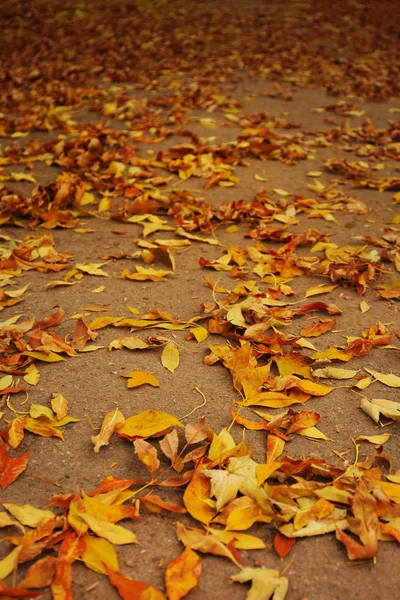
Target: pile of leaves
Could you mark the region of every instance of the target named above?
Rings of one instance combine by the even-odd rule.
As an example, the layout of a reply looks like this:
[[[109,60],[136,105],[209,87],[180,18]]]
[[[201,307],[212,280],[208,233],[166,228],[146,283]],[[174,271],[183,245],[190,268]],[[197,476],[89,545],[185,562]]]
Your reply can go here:
[[[189,419],[208,402],[198,385],[204,402],[184,416],[148,409],[125,417],[119,407],[105,413],[97,433],[85,432],[96,462],[118,445],[131,446],[136,459],[129,480],[110,475],[89,492],[82,486],[48,496],[46,506],[4,501],[0,517],[4,552],[0,561],[0,598],[33,598],[50,591],[55,600],[72,600],[74,562],[106,577],[123,598],[179,600],[201,583],[202,553],[227,558],[232,564],[231,582],[250,583],[249,600],[284,600],[290,584],[285,571],[266,567],[247,552],[267,549],[266,532],[273,533],[273,553],[284,559],[299,538],[333,533],[350,560],[376,560],[379,542],[400,542],[400,476],[384,446],[397,430],[400,406],[394,399],[377,397],[380,383],[391,392],[400,386],[400,377],[363,360],[397,355],[396,301],[400,299],[400,214],[395,214],[375,235],[343,235],[356,219],[367,218],[375,198],[398,208],[400,183],[394,163],[400,159],[400,125],[392,119],[380,128],[354,102],[359,99],[387,101],[399,94],[399,61],[396,52],[394,6],[377,12],[371,3],[342,2],[333,12],[325,1],[305,14],[300,2],[279,10],[279,3],[264,3],[245,11],[238,6],[180,2],[102,1],[93,6],[76,0],[26,3],[16,0],[2,9],[0,59],[0,226],[0,311],[7,311],[0,325],[0,487],[4,490],[30,476],[57,487],[59,483],[27,470],[37,437],[63,439],[80,419],[69,414],[69,402],[61,392],[34,403],[41,376],[62,360],[72,364],[86,353],[119,358],[126,352],[151,354],[172,375],[179,368],[182,355],[191,352],[215,374],[224,367],[230,373],[232,398],[226,406],[226,427],[217,431],[205,418]],[[73,313],[58,293],[101,277],[96,294],[123,279],[129,291],[139,284],[155,286],[184,285],[186,274],[179,271],[180,253],[195,250],[203,295],[189,318],[160,308],[139,309],[124,300],[121,312],[93,303]],[[160,514],[172,520],[183,551],[165,566],[163,590],[121,574],[117,546],[140,543],[134,524]],[[348,440],[355,459],[336,451],[332,464],[319,456],[293,456],[290,443],[301,438],[324,444],[331,441],[316,400],[337,392],[346,388],[378,433]],[[291,102],[299,89],[317,86],[344,98],[313,110],[325,115],[323,130],[307,128],[286,116],[248,110],[247,99],[235,89],[255,81],[266,86],[259,96]],[[320,164],[301,189],[272,188],[267,175],[254,174],[261,187],[250,197],[240,198],[243,169],[271,164],[299,168],[316,159]],[[131,245],[102,251],[95,262],[74,252],[73,236],[93,234],[98,225],[121,237],[132,227]],[[374,317],[368,327],[340,330],[345,300],[357,298],[360,315],[372,309],[365,298],[394,313],[393,323]],[[45,316],[12,312],[33,292],[56,298]],[[152,371],[134,370],[122,374],[129,390],[151,386],[168,395]],[[245,441],[247,431],[257,432],[265,457]],[[217,201],[212,197],[233,187],[238,199]],[[222,142],[212,132],[223,127],[231,139]],[[360,458],[361,443],[373,449],[366,458]]]

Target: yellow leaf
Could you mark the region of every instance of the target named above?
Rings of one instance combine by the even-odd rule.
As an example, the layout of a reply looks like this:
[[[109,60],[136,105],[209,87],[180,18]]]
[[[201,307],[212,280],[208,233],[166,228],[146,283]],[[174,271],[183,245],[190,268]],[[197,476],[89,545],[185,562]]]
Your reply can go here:
[[[268,600],[272,598],[275,600],[284,600],[288,589],[288,579],[285,577],[280,575],[279,571],[262,567],[260,568],[255,568],[245,567],[238,574],[231,577],[229,580],[239,582],[246,582],[251,581],[251,589],[247,596],[247,600]]]
[[[45,290],[46,289],[50,289],[61,286],[67,287],[65,286],[71,286],[75,285],[79,283],[78,281],[70,281],[58,280],[54,280],[50,282],[49,282],[43,286]]]
[[[362,313],[368,312],[370,309],[371,308],[366,301],[362,300],[360,304],[360,309]]]
[[[296,434],[301,435],[308,438],[315,439],[319,439],[327,441],[330,441],[330,438],[329,438],[315,426],[310,427],[296,430]]]
[[[23,377],[24,381],[29,384],[31,385],[35,385],[39,382],[40,378],[40,374],[38,370],[34,364],[30,364],[27,368]]]
[[[85,192],[82,197],[79,204],[82,206],[90,204],[94,204],[96,202],[94,194],[93,194],[89,192]]]
[[[325,350],[321,352],[316,352],[310,357],[317,360],[340,360],[346,362],[351,359],[351,355],[347,354],[344,352],[332,347]]]
[[[112,206],[111,201],[108,197],[103,197],[99,203],[98,208],[99,213],[104,212],[110,210],[111,206]]]
[[[154,387],[159,387],[160,383],[155,376],[149,373],[140,371],[133,371],[123,376],[125,377],[129,377],[127,384],[127,388],[135,388],[145,384],[149,384]]]
[[[197,529],[189,527],[185,527],[182,523],[178,522],[177,525],[177,538],[183,543],[185,547],[205,553],[208,553],[229,558],[238,566],[240,566],[236,558],[233,554],[223,542],[213,535]]]
[[[0,562],[0,580],[6,579],[10,573],[16,569],[18,562],[18,558],[23,546],[17,546],[4,558]]]
[[[26,530],[25,529],[18,521],[14,521],[6,512],[2,511],[1,513],[0,511],[0,528],[6,527],[15,526],[20,529],[23,535],[24,535]]]
[[[291,195],[291,193],[279,188],[274,188],[273,191],[279,195],[285,197]]]
[[[109,440],[116,429],[117,429],[125,423],[125,418],[118,408],[113,411],[107,414],[104,418],[100,432],[100,433],[95,436],[92,436],[91,440],[94,445],[94,450],[97,454],[101,447],[109,444]]]
[[[201,326],[197,326],[197,327],[192,328],[189,330],[193,335],[199,344],[203,341],[208,337],[208,333],[207,329]]]
[[[89,528],[88,524],[84,521],[81,517],[80,511],[83,509],[83,505],[80,499],[78,501],[74,500],[70,502],[67,518],[68,523],[76,532],[80,536],[86,534]]]
[[[212,534],[219,538],[223,543],[228,545],[232,540],[235,540],[235,548],[242,550],[249,550],[262,549],[266,547],[263,541],[259,538],[255,536],[248,534],[239,533],[236,531],[219,530],[211,528],[206,529]]]
[[[285,444],[284,440],[273,434],[269,432],[267,440],[267,463],[274,463],[277,458],[282,454]]]
[[[216,506],[218,511],[234,499],[239,491],[244,495],[248,496],[256,500],[259,505],[268,513],[270,505],[264,490],[258,486],[256,475],[256,464],[249,456],[231,457],[226,470],[216,469],[210,470],[206,469],[202,472],[211,479],[211,495],[217,499]]]
[[[106,570],[103,564],[106,564],[108,568],[114,571],[119,571],[118,559],[113,545],[105,539],[92,537],[94,536],[86,535],[82,538],[85,544],[85,549],[82,555],[82,560],[88,568],[97,573],[106,574]]]
[[[46,418],[35,418],[27,417],[25,424],[25,430],[29,431],[37,435],[44,437],[57,437],[63,440],[63,434]]]
[[[226,233],[232,233],[237,232],[239,228],[238,227],[237,225],[229,225],[225,230]]]
[[[321,369],[317,369],[313,371],[313,375],[317,377],[339,379],[347,379],[354,378],[357,374],[359,370],[351,370],[333,367],[326,367]]]
[[[185,596],[192,589],[198,584],[201,571],[201,561],[198,555],[194,551],[189,548],[185,548],[184,552],[170,562],[165,571],[165,584],[169,600],[179,600]]]
[[[90,291],[93,293],[100,293],[104,291],[105,287],[106,286],[102,285]]]
[[[63,361],[66,359],[61,356],[53,352],[45,353],[46,352],[34,351],[26,351],[21,354],[32,357],[38,360],[40,360],[46,362],[54,362]]]
[[[232,436],[226,428],[223,428],[219,434],[213,433],[213,439],[210,446],[208,454],[209,458],[213,461],[221,459],[222,455],[226,452],[233,449],[236,445],[234,440]]]
[[[16,298],[20,296],[26,291],[30,284],[28,284],[23,287],[16,290],[8,291],[6,291],[6,295],[11,298]]]
[[[386,374],[375,371],[371,369],[365,368],[366,371],[375,377],[375,379],[387,386],[396,388],[400,386],[400,377],[393,374]]]
[[[360,408],[365,412],[377,423],[379,423],[380,415],[381,414],[390,419],[400,419],[400,403],[395,402],[384,399],[374,399],[362,398],[360,404]]]
[[[367,436],[361,435],[357,437],[355,441],[367,441],[373,444],[381,445],[387,442],[391,436],[391,434],[387,433],[383,434],[380,434],[371,436]]]
[[[19,446],[24,437],[24,430],[26,422],[26,416],[19,416],[12,421],[9,425],[8,430],[8,442],[11,447],[15,449]]]
[[[13,380],[13,379],[12,375],[7,375],[0,378],[0,391],[12,386]]]
[[[283,463],[277,462],[270,462],[267,464],[257,464],[256,469],[256,473],[257,481],[259,486],[263,484],[281,465]]]
[[[355,387],[356,387],[359,389],[366,389],[374,380],[372,376],[367,376],[369,377],[364,377],[357,382],[354,386]]]
[[[118,435],[129,439],[138,437],[145,438],[151,437],[165,431],[171,427],[176,426],[183,427],[183,425],[176,417],[164,412],[152,410],[146,410],[138,414],[127,418],[122,426],[118,430]]]
[[[84,520],[92,531],[97,535],[107,540],[113,544],[121,545],[133,543],[138,543],[137,539],[134,533],[123,527],[100,519],[92,515],[83,513],[79,513],[79,517]]]
[[[64,418],[67,414],[68,410],[68,402],[62,394],[58,393],[52,395],[51,404],[52,409],[55,414],[57,422]]]
[[[215,515],[216,514],[215,501],[211,500],[210,497],[211,486],[210,479],[197,468],[183,495],[183,501],[187,510],[195,519],[205,524],[209,524]]]
[[[202,242],[207,243],[211,245],[216,245],[220,246],[221,244],[217,239],[213,238],[204,238],[188,232],[181,228],[176,229],[176,234],[179,235],[188,239],[196,240]]]
[[[44,510],[38,509],[28,504],[24,505],[19,505],[8,503],[3,503],[4,508],[10,512],[18,521],[24,525],[34,528],[38,526],[42,522],[46,521],[55,517],[53,512],[49,510]]]
[[[175,344],[171,341],[165,345],[162,353],[161,360],[162,365],[168,370],[173,373],[179,365],[179,353],[177,348]]]
[[[43,405],[32,403],[29,410],[30,417],[32,417],[32,419],[42,418],[47,419],[51,422],[54,418],[54,415],[52,410],[50,408]]]
[[[306,298],[317,295],[331,292],[338,287],[338,284],[328,285],[323,284],[321,285],[312,286],[307,289],[304,297]]]
[[[108,261],[101,263],[77,263],[74,268],[84,273],[96,276],[111,277],[108,273],[100,268],[105,265],[110,261]]]
[[[302,347],[310,349],[314,351],[317,351],[317,349],[313,343],[308,340],[304,338],[299,338],[296,342],[296,344],[300,345]]]
[[[59,420],[53,420],[50,424],[54,427],[61,427],[73,422],[79,422],[79,419],[66,415],[68,416],[66,416]]]

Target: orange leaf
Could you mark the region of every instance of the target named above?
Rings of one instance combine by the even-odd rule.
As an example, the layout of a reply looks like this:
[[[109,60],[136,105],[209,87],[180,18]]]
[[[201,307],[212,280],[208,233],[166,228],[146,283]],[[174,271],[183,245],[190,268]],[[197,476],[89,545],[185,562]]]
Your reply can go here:
[[[78,536],[75,532],[71,532],[64,539],[60,547],[58,558],[66,561],[72,563],[81,556],[85,549],[85,544],[82,538]]]
[[[20,444],[24,437],[24,429],[26,420],[26,416],[19,416],[10,423],[9,423],[7,432],[8,434],[8,441],[9,445],[13,448],[17,448]]]
[[[3,490],[16,480],[19,475],[25,470],[28,462],[29,452],[27,452],[15,458],[10,458],[5,442],[0,437],[0,486]]]
[[[316,337],[321,335],[329,331],[333,328],[336,323],[336,319],[329,319],[321,320],[314,324],[304,328],[301,331],[301,335],[304,337]]]
[[[165,584],[169,600],[179,600],[184,597],[187,593],[197,585],[201,571],[201,560],[195,551],[187,548],[167,566],[165,574]]]
[[[160,464],[157,454],[157,449],[149,443],[142,439],[138,439],[134,441],[134,445],[135,451],[139,459],[144,465],[152,474],[159,468]]]
[[[295,538],[288,538],[283,535],[279,532],[277,532],[274,538],[273,542],[274,548],[278,555],[283,558],[290,552],[295,542]]]
[[[215,515],[216,511],[210,503],[211,484],[210,479],[203,474],[201,470],[197,469],[185,491],[183,498],[184,503],[187,510],[195,519],[207,525],[208,525]]]
[[[150,494],[144,497],[136,496],[136,497],[146,508],[152,512],[157,513],[164,513],[168,512],[181,513],[187,513],[186,509],[178,505],[171,502],[162,500],[160,497],[154,494]]]
[[[50,586],[56,571],[56,565],[57,559],[51,556],[47,556],[46,558],[38,560],[30,566],[23,580],[20,582],[20,586],[24,588],[38,588]]]
[[[57,560],[56,567],[56,572],[53,581],[51,585],[51,589],[53,600],[73,600],[71,591],[72,575],[72,569],[71,565],[68,561],[60,559],[62,560]]]
[[[116,587],[120,595],[123,600],[166,600],[165,595],[159,590],[142,582],[133,580],[111,570],[103,563],[111,584]]]
[[[89,494],[86,495],[93,496],[111,491],[116,489],[120,489],[121,491],[125,490],[131,486],[134,482],[134,480],[125,480],[119,479],[113,476],[109,476],[103,480],[95,490]]]
[[[166,457],[170,459],[172,463],[176,460],[178,452],[179,441],[176,429],[174,428],[172,431],[165,435],[163,439],[160,442],[160,448]]]
[[[277,436],[270,433],[267,439],[267,463],[275,462],[278,457],[282,454],[284,447],[285,443],[282,439]]]
[[[311,411],[302,411],[292,416],[290,423],[286,433],[294,433],[299,430],[315,426],[318,422],[320,418],[320,415]]]

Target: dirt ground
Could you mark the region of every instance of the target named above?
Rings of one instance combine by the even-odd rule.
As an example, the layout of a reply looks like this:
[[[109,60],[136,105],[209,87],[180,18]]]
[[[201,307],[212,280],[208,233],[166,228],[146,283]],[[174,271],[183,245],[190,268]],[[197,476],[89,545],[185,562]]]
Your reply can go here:
[[[210,366],[203,363],[211,345],[228,343],[225,337],[211,334],[201,344],[185,339],[187,331],[138,331],[141,338],[158,333],[177,343],[181,364],[172,374],[160,362],[161,349],[142,351],[106,349],[112,340],[130,332],[109,327],[99,330],[95,343],[105,347],[54,363],[35,362],[40,374],[39,384],[29,387],[29,403],[49,405],[51,393],[60,393],[68,400],[69,414],[80,420],[63,428],[64,440],[26,434],[16,454],[30,450],[29,463],[25,473],[2,493],[2,501],[44,507],[54,493],[73,493],[78,487],[90,492],[106,477],[149,479],[149,474],[137,458],[130,443],[115,436],[95,455],[91,438],[107,413],[117,408],[127,417],[151,408],[182,418],[203,402],[195,388],[199,388],[208,402],[183,422],[195,422],[204,416],[208,427],[217,433],[232,423],[230,404],[241,399],[233,384],[230,372],[220,363]],[[165,311],[179,319],[188,320],[202,314],[201,303],[213,303],[213,291],[205,285],[204,276],[231,290],[242,279],[201,267],[198,259],[217,260],[225,248],[254,246],[257,241],[244,236],[258,224],[249,217],[230,230],[231,220],[222,221],[214,232],[194,230],[192,234],[218,239],[219,246],[193,240],[190,246],[174,251],[177,269],[162,282],[121,279],[122,269],[135,270],[133,258],[102,260],[102,256],[134,253],[138,248],[134,241],[142,237],[142,226],[110,218],[124,199],[115,195],[109,211],[80,216],[74,227],[45,229],[38,223],[32,233],[53,235],[57,252],[73,254],[68,264],[108,262],[104,267],[109,277],[85,275],[70,287],[43,288],[49,282],[62,279],[65,273],[26,271],[15,286],[30,285],[22,303],[3,309],[1,321],[19,314],[41,320],[61,305],[66,314],[58,333],[64,337],[75,329],[76,315],[83,313],[88,324],[97,316],[132,316],[126,306],[134,307],[142,314],[154,310]],[[229,188],[217,185],[204,189],[206,179],[193,176],[185,180],[174,174],[160,193],[184,189],[217,209],[223,202],[242,201],[250,204],[263,187],[273,198],[317,197],[307,186],[318,180],[324,187],[336,180],[341,192],[366,204],[364,215],[342,210],[333,213],[334,219],[310,218],[308,213],[296,213],[297,223],[289,224],[289,231],[299,233],[314,227],[339,246],[366,245],[369,251],[377,247],[360,240],[360,236],[382,236],[395,216],[400,212],[392,189],[381,191],[360,186],[355,180],[328,170],[324,165],[329,158],[366,162],[372,177],[400,177],[396,156],[362,157],[340,140],[309,147],[307,159],[294,161],[262,160],[251,154],[233,170],[238,182]],[[211,87],[241,105],[207,107],[186,106],[184,123],[175,127],[217,145],[236,140],[245,127],[255,127],[257,114],[261,123],[278,119],[295,122],[292,130],[274,125],[279,135],[305,134],[308,140],[322,139],[333,126],[355,129],[368,117],[377,131],[396,119],[397,99],[374,98],[370,93],[331,95],[323,83],[300,86],[267,74],[263,77],[235,64],[232,77],[224,82],[211,70],[219,57],[215,31],[209,38]],[[289,582],[287,600],[382,599],[395,598],[400,582],[397,542],[380,542],[377,560],[349,561],[344,547],[332,533],[299,539],[287,557],[281,559],[272,548],[276,526],[257,522],[249,532],[263,539],[265,549],[239,552],[248,565],[284,570]],[[318,457],[340,467],[355,460],[355,437],[380,433],[380,427],[359,408],[360,396],[352,391],[349,381],[319,380],[337,387],[325,397],[314,397],[298,409],[316,411],[322,416],[318,426],[330,440],[319,441],[293,434],[283,453],[296,458]],[[144,512],[144,516],[131,524],[124,522],[138,537],[140,544],[117,546],[121,574],[164,590],[164,568],[184,549],[176,536],[176,521],[199,527],[188,514]],[[398,301],[379,298],[375,284],[397,279],[395,263],[384,262],[385,274],[369,285],[361,297],[353,285],[343,279],[329,295],[311,299],[337,304],[342,311],[332,331],[310,340],[320,352],[331,346],[345,346],[345,336],[356,337],[379,321],[393,331],[399,328]],[[93,99],[83,98],[79,105],[68,106],[69,123],[47,132],[30,127],[28,136],[10,139],[11,130],[1,139],[2,157],[10,143],[27,148],[31,139],[49,143],[77,122],[81,128],[92,122],[106,122],[114,131],[136,130],[132,122],[105,115],[97,108],[126,95],[165,119],[166,109],[151,105],[152,99],[166,94],[173,76],[165,72],[154,85],[138,85],[138,81],[107,81],[100,75],[93,87],[104,92],[93,110]],[[205,554],[199,584],[186,596],[191,600],[247,597],[248,585],[227,582],[238,568],[226,558]],[[271,14],[276,23],[310,10],[310,3],[253,3],[226,2],[232,14],[232,39],[237,27],[247,26],[248,10],[253,15],[255,32],[259,13]],[[89,570],[79,559],[73,564],[72,598],[110,599],[120,597],[105,576]],[[399,348],[374,348],[368,354],[352,358],[350,365],[334,363],[339,367],[388,373],[399,373]],[[137,157],[152,159],[176,144],[191,143],[191,138],[177,133],[159,140],[151,124],[142,128],[152,142],[134,136]],[[236,422],[230,431],[238,444],[244,435],[256,461],[264,464],[267,432],[246,430]],[[32,162],[32,173],[40,185],[47,186],[68,169],[51,162]],[[393,474],[400,469],[399,422],[392,421],[381,431],[392,434],[383,451],[391,457]],[[134,370],[155,374],[160,387],[143,386],[129,390],[122,375]],[[307,287],[320,284],[322,278],[308,274],[286,279],[302,300]],[[353,62],[358,49],[333,47],[326,41],[326,60]],[[397,389],[375,382],[365,396],[397,401]],[[7,189],[28,198],[37,183],[6,181]],[[286,334],[298,335],[301,328],[315,321],[315,314],[302,317],[284,328]],[[20,239],[29,232],[5,221],[0,234]],[[182,489],[159,488],[155,493],[182,505]],[[379,67],[379,40],[371,35],[368,59]],[[154,3],[153,11],[180,11],[183,3]],[[11,394],[12,408],[24,412],[25,393]],[[340,99],[353,105],[345,112],[315,110],[337,104]],[[145,239],[171,239],[175,231],[158,231]],[[197,74],[188,72],[178,78],[173,93]],[[374,446],[362,443],[358,460],[366,460]],[[25,170],[22,164],[4,165],[2,174]],[[3,424],[16,416],[4,405]],[[216,9],[206,2],[211,28]],[[106,307],[103,313],[84,309],[94,304]],[[172,175],[161,167],[154,168],[158,177]],[[361,300],[370,306],[366,313],[360,311]],[[2,112],[10,119],[16,116],[8,108]],[[170,268],[157,261],[149,267]],[[390,344],[400,347],[400,342],[393,336]],[[312,255],[309,246],[298,254]],[[388,39],[394,40],[390,27],[386,28]],[[54,59],[43,53],[45,65]],[[261,241],[277,250],[279,244]],[[221,63],[226,59],[221,41]],[[204,71],[198,78],[207,85]],[[269,286],[258,279],[263,291]],[[296,61],[292,73],[300,72]],[[47,590],[41,598],[52,598]],[[393,63],[397,60],[393,44]]]

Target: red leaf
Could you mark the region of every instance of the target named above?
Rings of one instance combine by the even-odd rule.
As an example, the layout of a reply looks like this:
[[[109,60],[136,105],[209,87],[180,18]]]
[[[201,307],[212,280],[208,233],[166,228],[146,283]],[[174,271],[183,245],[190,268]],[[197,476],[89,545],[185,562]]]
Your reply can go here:
[[[274,548],[278,555],[283,558],[290,552],[292,548],[295,543],[295,539],[291,539],[286,537],[277,531],[273,541]]]
[[[0,597],[11,598],[35,598],[44,594],[42,591],[37,592],[32,590],[32,591],[20,588],[10,588],[6,587],[0,590]]]

